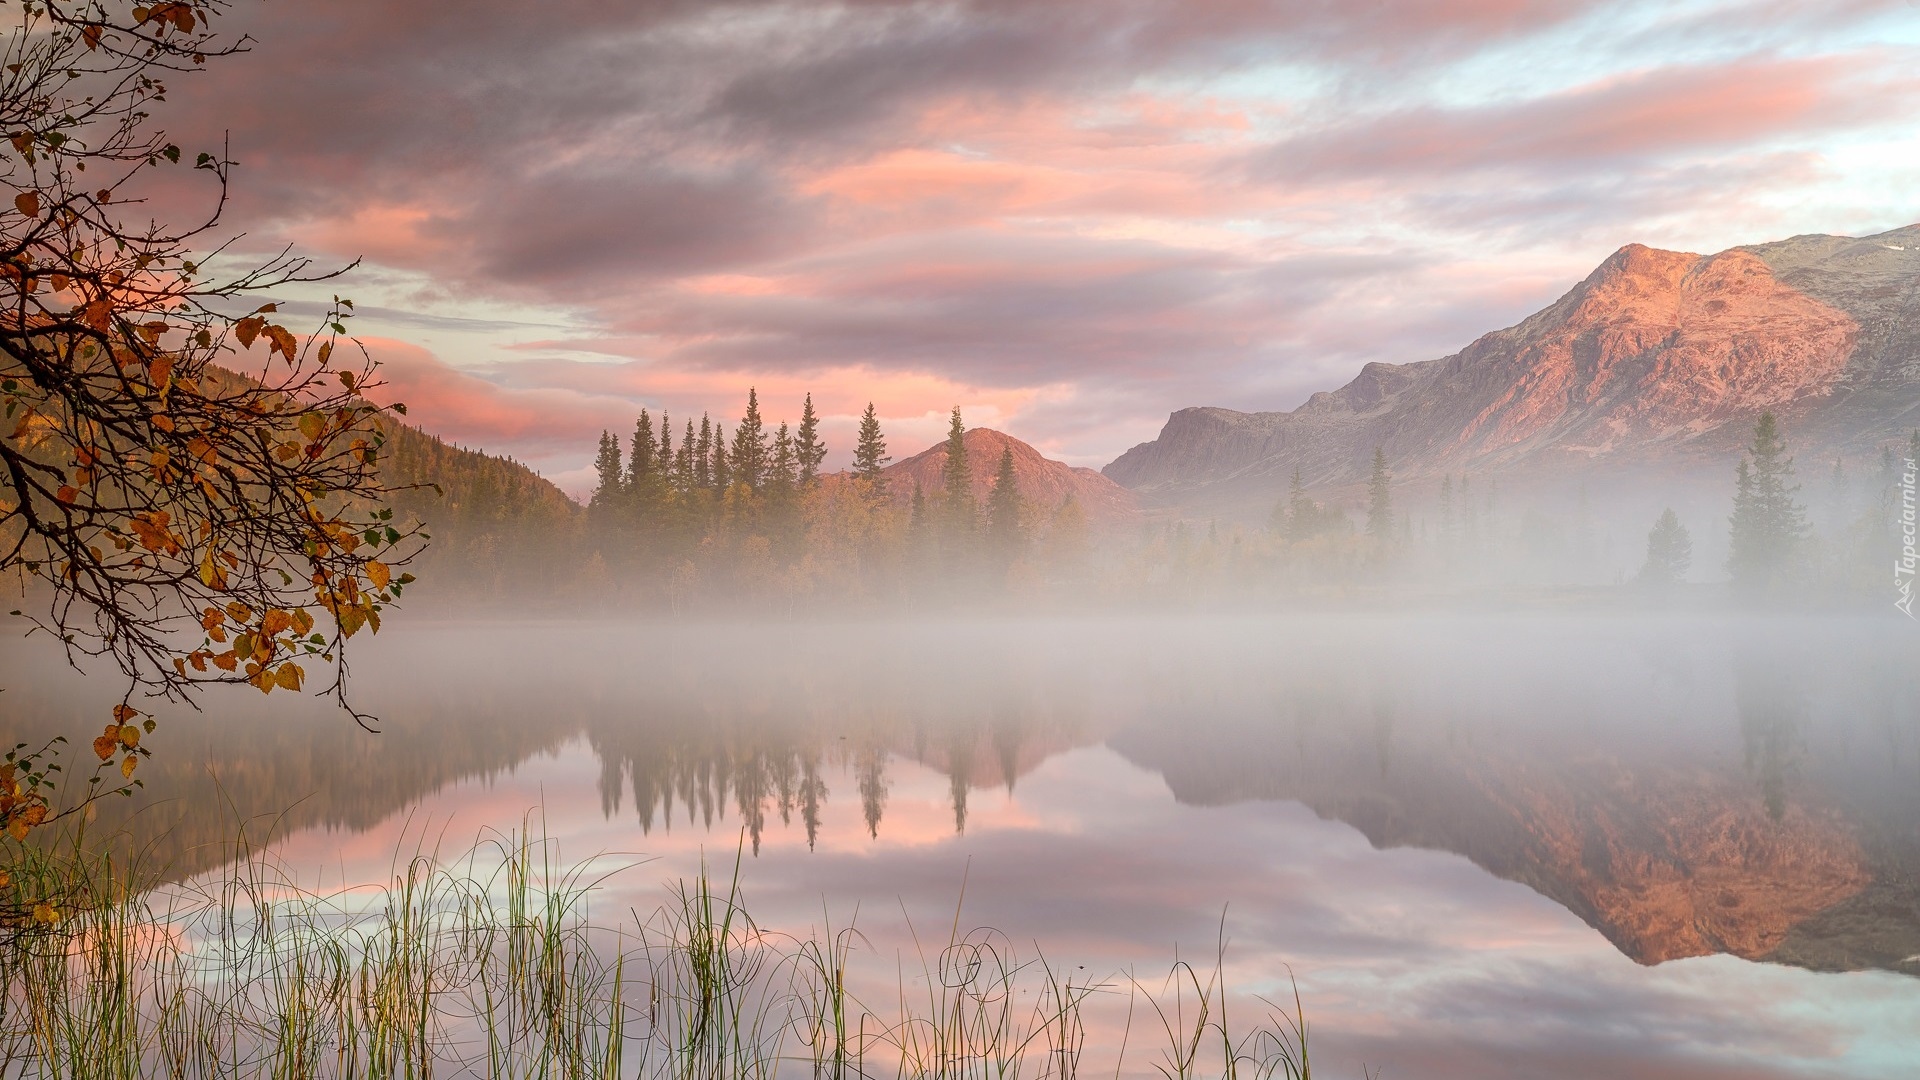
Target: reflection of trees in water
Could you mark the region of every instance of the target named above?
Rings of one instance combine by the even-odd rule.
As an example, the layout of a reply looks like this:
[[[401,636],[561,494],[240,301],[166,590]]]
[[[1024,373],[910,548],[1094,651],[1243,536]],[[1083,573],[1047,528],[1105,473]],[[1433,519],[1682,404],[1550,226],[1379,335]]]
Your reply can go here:
[[[1737,649],[1733,664],[1735,706],[1738,714],[1746,767],[1756,778],[1767,813],[1775,821],[1783,820],[1788,806],[1788,782],[1798,754],[1804,749],[1800,736],[1807,711],[1806,690],[1794,656],[1785,648],[1750,645]]]
[[[849,776],[868,836],[878,838],[891,787],[889,764],[905,758],[945,774],[955,831],[965,832],[972,789],[1003,784],[1011,794],[1018,776],[1048,751],[1066,748],[1084,727],[1083,704],[1058,677],[999,672],[989,681],[947,673],[936,677],[910,667],[897,674],[840,680],[813,678],[792,683],[734,679],[672,687],[637,716],[613,716],[587,725],[589,743],[601,759],[601,804],[610,817],[629,799],[643,832],[684,823],[708,829],[732,813],[757,853],[773,815],[785,826],[797,815],[815,846],[832,790],[825,775],[835,769]]]

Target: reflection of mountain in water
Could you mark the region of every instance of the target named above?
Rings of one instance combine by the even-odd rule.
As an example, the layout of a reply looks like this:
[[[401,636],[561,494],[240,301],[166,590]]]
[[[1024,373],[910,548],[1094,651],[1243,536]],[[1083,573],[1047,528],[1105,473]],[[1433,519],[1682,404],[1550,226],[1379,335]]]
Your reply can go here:
[[[1633,658],[1622,669],[1590,653],[1564,657],[1559,668],[1493,650],[1476,654],[1492,671],[1466,671],[1385,655],[1362,667],[1300,664],[1317,672],[1255,713],[1222,711],[1198,727],[1149,720],[1110,740],[1136,763],[1159,770],[1182,802],[1214,804],[1247,799],[1294,799],[1362,831],[1377,847],[1414,846],[1457,852],[1500,877],[1523,883],[1560,903],[1643,964],[1719,952],[1822,969],[1885,968],[1920,973],[1919,841],[1920,771],[1914,756],[1913,680],[1895,663],[1899,652],[1870,644],[1859,653],[1748,640],[1715,657],[1713,649]],[[1522,685],[1499,689],[1502,666],[1528,673]],[[1632,685],[1650,666],[1659,690]],[[1466,701],[1447,687],[1475,686]]]
[[[1059,751],[1100,741],[1161,775],[1182,803],[1294,799],[1362,831],[1374,844],[1450,850],[1559,902],[1642,963],[1716,952],[1824,969],[1891,968],[1920,953],[1920,694],[1897,645],[1868,626],[1782,626],[1760,632],[1706,623],[1625,626],[1490,619],[1458,623],[1328,620],[1038,626],[843,627],[830,634],[784,626],[656,629],[580,624],[511,632],[450,628],[402,639],[362,667],[362,702],[386,718],[384,734],[371,737],[316,703],[242,693],[208,697],[219,712],[164,711],[143,800],[107,802],[95,834],[118,831],[153,864],[179,876],[217,866],[239,823],[365,829],[461,780],[491,777],[580,739],[599,758],[601,811],[640,830],[744,828],[756,853],[771,822],[800,823],[811,847],[831,801],[858,801],[866,833],[884,836],[891,770],[910,760],[947,776],[955,831],[965,831],[971,792],[1006,787]],[[110,689],[23,671],[16,655],[0,672],[16,740],[83,734],[110,705]]]

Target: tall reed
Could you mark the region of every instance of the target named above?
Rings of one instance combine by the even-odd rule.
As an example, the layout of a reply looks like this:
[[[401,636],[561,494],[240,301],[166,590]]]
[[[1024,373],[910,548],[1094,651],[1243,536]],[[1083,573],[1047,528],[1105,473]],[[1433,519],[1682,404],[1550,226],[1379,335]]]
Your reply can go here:
[[[302,888],[267,852],[240,839],[227,872],[202,889],[143,888],[137,871],[108,855],[22,850],[7,873],[18,897],[61,895],[60,919],[15,927],[0,948],[0,1079],[419,1080],[463,1075],[518,1080],[742,1080],[896,1078],[935,1080],[1070,1080],[1084,1067],[1091,1002],[1128,1000],[1115,1071],[1182,1079],[1309,1080],[1305,1024],[1296,998],[1244,1030],[1228,1027],[1223,943],[1209,973],[1179,961],[1157,990],[1133,978],[1081,979],[990,929],[963,931],[957,910],[945,941],[915,949],[919,972],[896,969],[885,1008],[859,997],[851,967],[876,952],[852,924],[791,935],[760,926],[741,895],[737,853],[731,875],[716,879],[704,867],[651,916],[597,922],[591,903],[610,871],[560,862],[555,845],[531,824],[449,859],[421,849],[396,859],[387,883],[328,892]],[[1134,1013],[1159,1017],[1159,1056],[1126,1060]]]

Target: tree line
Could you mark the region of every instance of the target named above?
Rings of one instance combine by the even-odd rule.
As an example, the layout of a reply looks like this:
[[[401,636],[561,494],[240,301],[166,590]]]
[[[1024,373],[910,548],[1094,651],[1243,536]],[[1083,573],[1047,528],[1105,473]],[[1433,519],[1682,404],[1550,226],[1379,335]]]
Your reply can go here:
[[[960,408],[952,410],[939,487],[895,491],[887,440],[872,402],[861,417],[850,470],[829,474],[821,470],[828,451],[810,393],[801,402],[798,423],[768,423],[756,390],[749,387],[740,420],[731,428],[708,413],[679,420],[643,409],[626,439],[603,430],[595,457],[596,484],[587,504],[585,572],[589,580],[675,606],[750,596],[778,603],[826,593],[844,598],[947,597],[998,591],[1062,569],[1086,548],[1086,518],[1077,506],[1038,507],[1023,496],[1011,447],[990,464],[992,479],[985,500],[975,497],[975,469]]]

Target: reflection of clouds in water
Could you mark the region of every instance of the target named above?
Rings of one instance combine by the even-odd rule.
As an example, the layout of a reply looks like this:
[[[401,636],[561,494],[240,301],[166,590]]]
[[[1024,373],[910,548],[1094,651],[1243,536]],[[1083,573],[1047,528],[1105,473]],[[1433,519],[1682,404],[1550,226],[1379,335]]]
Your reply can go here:
[[[1785,1076],[1832,1068],[1837,1075],[1899,1075],[1873,1066],[1887,1032],[1920,1025],[1920,992],[1898,976],[1834,977],[1716,957],[1641,968],[1560,907],[1521,885],[1496,880],[1457,855],[1410,849],[1377,850],[1353,829],[1289,804],[1177,805],[1157,777],[1100,748],[1058,754],[1022,778],[1017,795],[977,791],[966,834],[953,834],[946,777],[911,762],[896,770],[888,830],[870,840],[856,801],[826,804],[816,851],[807,852],[803,823],[769,827],[761,855],[744,863],[742,880],[752,909],[771,925],[797,929],[850,919],[855,899],[870,949],[867,992],[885,1002],[899,952],[910,977],[920,969],[900,909],[910,912],[923,941],[943,941],[965,881],[962,926],[993,925],[1018,944],[1040,941],[1051,960],[1101,973],[1131,968],[1157,976],[1175,950],[1195,960],[1211,954],[1222,903],[1228,906],[1229,978],[1242,993],[1286,993],[1286,966],[1299,976],[1327,1075],[1358,1075],[1359,1060],[1419,1076]],[[660,882],[696,871],[703,857],[722,871],[730,864],[739,821],[641,836],[630,820],[604,817],[590,783],[599,766],[578,743],[488,784],[462,783],[434,800],[435,821],[412,825],[454,839],[481,826],[516,824],[527,806],[543,800],[549,829],[569,856],[637,849],[658,860],[619,877],[594,901],[597,911],[648,910],[666,897]],[[407,822],[399,817],[364,835],[304,832],[280,849],[290,864],[345,866],[347,873],[382,871]]]
[[[388,734],[365,739],[327,715],[229,697],[210,718],[169,720],[149,776],[188,804],[213,794],[193,769],[211,762],[243,814],[271,813],[304,796],[280,851],[290,867],[329,867],[330,880],[385,878],[396,850],[462,850],[482,828],[512,829],[537,804],[567,858],[634,852],[658,859],[610,882],[596,909],[652,911],[665,881],[730,862],[746,820],[759,832],[742,874],[756,915],[787,928],[858,916],[876,951],[875,993],[892,991],[894,950],[910,948],[902,906],[924,937],[943,940],[965,880],[963,926],[991,925],[1077,969],[1162,971],[1171,955],[1209,956],[1226,904],[1232,984],[1247,992],[1285,992],[1286,964],[1299,974],[1327,1074],[1358,1075],[1359,1060],[1419,1076],[1894,1076],[1900,1042],[1920,1043],[1920,981],[1880,975],[1838,977],[1720,957],[1637,966],[1589,925],[1645,955],[1734,946],[1759,956],[1875,866],[1915,866],[1913,670],[1873,625],[1489,618],[1347,618],[805,626],[561,624],[532,628],[443,627],[385,641],[356,668],[369,703],[390,719]],[[1831,925],[1795,955],[1818,965],[1862,944]],[[1722,821],[1750,832],[1756,843],[1700,848]],[[22,690],[85,716],[80,695]],[[1854,849],[1827,843],[1844,826],[1861,834]],[[1792,724],[1764,722],[1791,701]]]

